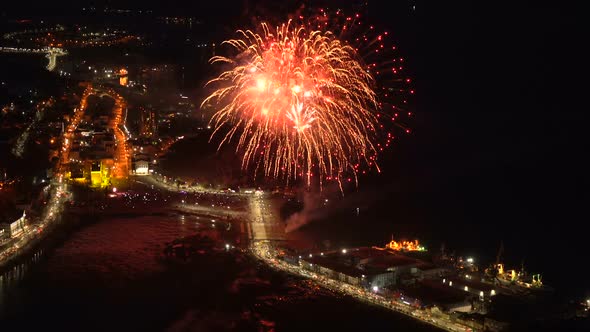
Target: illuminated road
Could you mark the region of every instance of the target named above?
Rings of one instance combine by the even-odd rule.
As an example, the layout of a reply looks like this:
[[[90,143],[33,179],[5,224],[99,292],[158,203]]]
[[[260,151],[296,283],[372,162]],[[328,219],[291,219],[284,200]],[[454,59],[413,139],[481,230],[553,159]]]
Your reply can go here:
[[[317,274],[306,270],[299,266],[293,265],[277,258],[277,251],[271,241],[253,241],[250,246],[251,252],[259,259],[275,269],[293,274],[312,280],[322,286],[342,294],[351,296],[361,301],[380,306],[403,314],[428,324],[447,331],[471,331],[472,329],[466,326],[435,316],[424,310],[417,309],[405,304],[393,301],[375,293],[368,291],[362,287],[358,287],[332,279]]]
[[[277,258],[277,249],[274,245],[284,239],[284,230],[283,223],[279,222],[268,199],[269,195],[260,191],[252,193],[237,193],[201,188],[194,191],[204,194],[209,194],[248,197],[248,208],[244,215],[244,219],[249,220],[247,231],[250,244],[249,248],[253,255],[273,268],[310,279],[322,286],[340,293],[352,296],[361,301],[386,308],[400,313],[447,331],[471,331],[470,328],[435,315],[427,311],[414,308],[408,305],[391,300],[362,288],[321,276]],[[171,191],[193,191],[192,189],[180,189],[174,185],[161,182],[155,177],[147,176],[141,178],[140,182],[151,185]],[[219,215],[223,213],[220,207],[213,208],[207,207],[205,211],[211,215],[216,213]]]
[[[248,233],[250,240],[248,248],[253,255],[272,268],[312,280],[319,285],[339,293],[348,295],[368,304],[377,305],[398,312],[436,327],[448,331],[471,331],[470,328],[433,315],[429,312],[411,307],[405,304],[394,301],[360,287],[354,286],[313,273],[304,269],[298,265],[293,265],[277,258],[277,247],[274,240],[281,240],[285,232],[271,206],[269,195],[261,191],[247,192],[234,192],[200,188],[201,189],[182,189],[174,185],[163,183],[152,176],[134,177],[135,180],[146,185],[161,188],[172,192],[187,191],[215,196],[240,197],[247,199],[247,208],[243,215],[248,226]],[[60,176],[51,183],[52,192],[44,214],[40,221],[34,226],[27,228],[24,234],[14,241],[8,250],[4,250],[0,255],[0,265],[5,261],[19,254],[19,250],[26,248],[47,228],[58,220],[65,202],[71,198],[66,184],[62,183]],[[230,206],[214,205],[206,210],[222,216]]]
[[[69,192],[67,184],[63,183],[60,178],[51,182],[50,187],[46,187],[51,191],[49,200],[40,219],[34,224],[25,226],[24,231],[18,236],[12,239],[9,245],[0,252],[0,266],[10,259],[14,258],[29,249],[36,241],[41,239],[41,235],[45,229],[55,224],[60,218],[64,208],[64,203],[72,198]]]
[[[42,118],[44,114],[46,108],[52,105],[52,100],[50,99],[46,101],[40,102],[36,105],[36,111],[34,119],[18,138],[11,152],[17,157],[22,158],[24,153],[25,148],[29,137],[30,132],[37,124]]]
[[[27,224],[19,235],[12,238],[6,243],[4,243],[0,250],[0,267],[9,261],[24,253],[41,240],[47,229],[54,227],[61,219],[61,215],[64,209],[65,202],[71,200],[72,196],[67,185],[64,180],[64,167],[67,163],[71,146],[74,131],[83,117],[84,112],[88,95],[92,92],[92,86],[89,85],[82,96],[79,108],[74,109],[74,112],[63,135],[62,147],[60,151],[59,163],[56,167],[56,171],[55,175],[48,186],[44,189],[49,198],[47,203],[42,212],[40,217],[33,220],[27,220]]]
[[[88,105],[87,99],[91,95],[106,95],[115,100],[115,104],[113,108],[113,114],[110,119],[109,126],[112,129],[115,136],[116,148],[114,155],[113,177],[119,179],[124,179],[128,177],[130,169],[130,164],[131,156],[126,133],[123,129],[125,125],[124,122],[125,118],[124,113],[126,111],[127,105],[124,99],[112,89],[96,87],[89,83],[82,96],[79,107],[74,109],[74,114],[70,122],[64,135],[62,151],[61,165],[64,166],[70,161],[70,151],[72,143],[74,139],[75,131],[83,118]]]
[[[34,221],[29,220],[22,233],[15,237],[10,239],[3,247],[0,251],[0,266],[12,259],[25,252],[41,238],[45,229],[53,226],[60,220],[64,207],[64,203],[71,199],[71,194],[68,189],[68,185],[63,180],[63,173],[58,172],[49,185],[45,189],[49,196],[49,200],[43,210],[42,216]],[[62,149],[62,155],[70,150],[68,149]]]
[[[254,256],[276,269],[310,279],[329,289],[352,296],[359,300],[390,309],[426,323],[448,331],[470,331],[470,328],[432,315],[427,311],[414,308],[405,304],[393,301],[375,293],[368,291],[364,288],[358,287],[322,276],[306,270],[299,266],[295,266],[277,258],[276,240],[281,240],[284,235],[284,228],[278,218],[271,211],[271,205],[268,201],[268,195],[261,193],[250,198],[250,212],[251,227],[249,227],[250,249]]]
[[[240,214],[236,213],[232,213],[233,219],[241,219],[245,220],[245,232],[247,232],[249,239],[254,241],[261,240],[285,240],[285,232],[283,224],[275,221],[279,213],[275,206],[269,201],[269,194],[259,190],[243,190],[240,192],[233,192],[225,190],[220,190],[204,188],[192,188],[182,189],[172,184],[163,182],[156,176],[139,176],[137,181],[171,191],[185,191],[193,193],[213,195],[221,195],[231,197],[241,197],[247,199],[248,203],[248,210]],[[193,210],[199,210],[202,212],[212,209],[200,206],[198,207],[184,207]],[[219,208],[211,210],[219,212]],[[226,216],[228,213],[222,210]],[[212,211],[206,213],[213,213]]]
[[[63,180],[62,175],[58,175],[51,181],[50,185],[45,188],[48,192],[50,198],[43,210],[41,217],[35,220],[24,227],[23,232],[8,241],[0,252],[0,267],[9,261],[25,253],[45,235],[46,230],[52,228],[61,220],[61,216],[66,202],[72,199],[68,186]]]
[[[81,98],[80,103],[78,107],[74,109],[74,112],[66,129],[63,135],[61,154],[60,163],[58,166],[58,173],[64,174],[66,170],[63,168],[68,164],[70,160],[70,153],[71,147],[73,143],[75,130],[78,126],[83,118],[87,107],[88,106],[87,101],[88,96],[92,94],[94,90],[92,85],[89,83]]]
[[[251,241],[258,241],[269,240],[280,241],[285,240],[285,228],[283,223],[278,221],[278,217],[279,213],[273,205],[269,198],[269,194],[259,191],[254,194],[249,196],[249,216],[250,222],[248,226],[248,236]]]
[[[250,239],[249,250],[253,255],[272,268],[309,279],[326,288],[342,294],[348,295],[368,304],[377,305],[398,312],[436,327],[448,331],[472,331],[467,327],[434,315],[427,311],[414,308],[408,305],[389,299],[360,287],[355,286],[325,277],[306,270],[298,265],[293,265],[277,258],[276,240],[281,228],[276,226],[281,224],[273,213],[268,195],[260,191],[249,193],[237,193],[208,189],[201,189],[197,192],[213,197],[236,197],[247,198],[247,209],[235,216],[242,216],[249,225],[248,234]],[[13,241],[10,248],[0,253],[0,265],[5,261],[17,255],[37,239],[43,231],[58,220],[65,202],[71,198],[66,184],[62,183],[60,177],[51,183],[52,192],[44,214],[40,221],[34,226],[28,227],[23,235]],[[134,177],[136,181],[148,186],[153,186],[174,192],[187,191],[176,186],[157,181],[153,176],[145,176],[141,177]],[[209,214],[224,217],[229,206],[218,204],[204,207]]]
[[[48,63],[46,67],[47,70],[51,71],[55,70],[57,61],[56,60],[58,56],[63,56],[68,54],[67,51],[61,48],[52,47],[38,48],[28,48],[6,47],[0,47],[0,52],[9,53],[25,53],[42,54],[46,54],[46,58],[48,59]]]
[[[114,162],[113,172],[114,178],[119,179],[127,178],[130,172],[130,150],[128,145],[126,132],[123,129],[125,125],[124,120],[125,118],[123,113],[127,107],[125,100],[113,90],[110,89],[106,91],[115,101],[115,105],[113,111],[113,115],[111,118],[109,125],[112,129],[115,135],[116,147],[114,158],[115,164]]]

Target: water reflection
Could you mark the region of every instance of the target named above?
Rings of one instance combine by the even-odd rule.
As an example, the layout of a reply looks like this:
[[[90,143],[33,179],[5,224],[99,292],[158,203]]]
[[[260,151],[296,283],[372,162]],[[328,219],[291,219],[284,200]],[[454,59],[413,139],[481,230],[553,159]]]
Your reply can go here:
[[[10,294],[11,290],[15,287],[26,277],[29,272],[36,264],[40,262],[44,254],[44,250],[38,250],[31,256],[24,261],[4,271],[0,275],[0,318],[3,313],[3,309],[5,306],[6,299]]]
[[[8,276],[2,277],[1,308],[2,330],[30,330],[39,328],[63,331],[185,331],[189,330],[210,331],[299,331],[304,328],[328,323],[340,331],[352,325],[362,330],[369,320],[376,326],[414,330],[423,330],[420,325],[395,315],[366,306],[323,289],[312,283],[273,271],[251,257],[239,244],[240,227],[231,227],[228,222],[210,217],[174,214],[174,215],[108,219],[91,225],[71,235],[65,243],[49,253],[34,255],[30,262],[7,272]],[[180,248],[184,253],[171,258],[165,254],[166,248]],[[341,312],[344,319],[340,322],[333,322],[333,312]]]

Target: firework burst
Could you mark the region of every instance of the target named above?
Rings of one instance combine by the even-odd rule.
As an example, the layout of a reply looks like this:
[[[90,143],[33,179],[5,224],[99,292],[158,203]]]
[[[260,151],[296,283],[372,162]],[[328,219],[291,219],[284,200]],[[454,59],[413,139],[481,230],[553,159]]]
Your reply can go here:
[[[211,59],[211,63],[225,63],[228,69],[206,84],[215,88],[200,107],[211,106],[216,108],[210,123],[214,129],[212,136],[221,135],[220,147],[237,138],[237,151],[242,154],[242,169],[254,168],[255,175],[262,171],[265,176],[290,180],[304,178],[308,186],[316,176],[320,185],[327,180],[333,180],[341,184],[342,179],[352,178],[356,181],[360,165],[378,169],[375,156],[382,147],[378,141],[379,119],[384,104],[378,98],[378,87],[371,69],[375,70],[376,64],[366,64],[359,55],[359,50],[325,28],[328,23],[324,20],[316,19],[312,22],[295,23],[291,20],[274,28],[265,23],[261,24],[260,34],[250,30],[238,30],[239,38],[223,42],[235,52],[233,56],[216,56]]]

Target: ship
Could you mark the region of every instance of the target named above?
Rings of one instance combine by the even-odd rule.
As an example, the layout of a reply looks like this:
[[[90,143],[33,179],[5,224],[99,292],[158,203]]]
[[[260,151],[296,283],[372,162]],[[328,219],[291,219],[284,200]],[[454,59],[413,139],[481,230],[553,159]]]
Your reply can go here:
[[[529,294],[535,292],[543,292],[552,291],[553,289],[543,283],[541,273],[530,274],[524,268],[524,261],[521,265],[520,270],[512,269],[506,269],[504,264],[501,261],[501,256],[503,252],[503,244],[502,242],[496,258],[496,262],[492,264],[485,270],[485,274],[487,281],[510,293],[517,293],[521,294],[525,293]]]

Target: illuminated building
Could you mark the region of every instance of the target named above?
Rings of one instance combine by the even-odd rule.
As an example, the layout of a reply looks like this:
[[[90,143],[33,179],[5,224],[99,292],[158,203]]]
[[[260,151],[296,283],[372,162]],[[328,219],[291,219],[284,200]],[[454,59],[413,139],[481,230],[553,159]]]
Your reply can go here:
[[[457,289],[453,287],[448,287],[433,280],[424,280],[415,285],[403,287],[393,296],[406,305],[423,309],[427,307],[435,307],[445,312],[472,312],[472,306],[468,299],[469,295],[462,290]]]
[[[143,160],[139,160],[134,163],[134,173],[137,175],[149,175],[149,165],[148,161]]]
[[[488,299],[496,294],[496,291],[493,286],[487,283],[482,282],[475,280],[468,275],[464,278],[451,276],[443,279],[442,284],[448,284],[449,287],[453,287],[459,289],[477,296],[481,299]]]
[[[363,277],[365,272],[357,268],[344,265],[326,258],[317,256],[312,258],[306,258],[301,261],[301,265],[303,268],[328,277],[328,278],[341,281],[356,286],[361,286],[364,279]]]
[[[105,186],[111,185],[110,184],[114,166],[115,164],[114,159],[110,158],[103,158],[101,161],[101,169],[102,185]]]
[[[91,165],[91,185],[94,186],[100,186],[102,182],[101,169],[101,163],[98,161],[94,161]]]
[[[105,187],[110,185],[114,164],[114,160],[111,158],[104,158],[100,160],[96,160],[91,162],[90,180],[91,186],[99,187],[97,186]]]
[[[122,86],[127,86],[128,84],[128,71],[124,68],[123,68],[119,70],[119,84]]]
[[[396,251],[426,251],[426,249],[422,246],[420,244],[418,240],[410,241],[396,241],[392,239],[388,244],[386,244],[385,248],[379,248],[375,247],[376,249],[380,249],[383,250],[388,249]]]
[[[419,260],[388,251],[373,247],[368,249],[364,247],[344,250],[337,252],[329,252],[318,255],[313,255],[300,259],[301,267],[305,269],[325,276],[329,278],[353,285],[362,286],[368,289],[376,288],[382,290],[390,286],[408,283],[410,279],[417,279],[421,278],[421,272],[417,266],[424,264]]]
[[[140,136],[147,138],[152,138],[157,136],[157,115],[155,110],[147,108],[141,108]]]
[[[73,180],[78,181],[82,181],[85,179],[84,174],[84,172],[82,164],[78,163],[69,163],[69,168],[70,172],[69,177]]]
[[[0,237],[4,236],[7,237],[14,237],[20,235],[24,230],[26,222],[26,215],[25,211],[20,212],[15,210],[13,213],[3,218],[7,221],[0,224]]]

